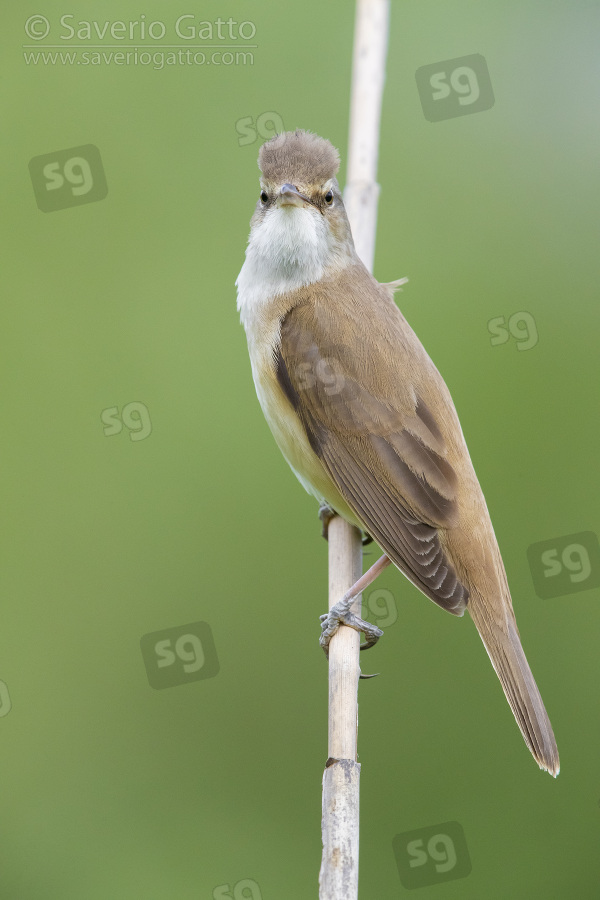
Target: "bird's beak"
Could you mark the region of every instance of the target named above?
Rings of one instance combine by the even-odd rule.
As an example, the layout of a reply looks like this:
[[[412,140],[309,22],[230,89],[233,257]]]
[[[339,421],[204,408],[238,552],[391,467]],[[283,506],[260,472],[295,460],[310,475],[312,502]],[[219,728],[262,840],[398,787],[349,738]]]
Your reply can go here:
[[[300,193],[294,185],[287,183],[281,186],[278,200],[280,206],[287,205],[303,208],[305,203],[315,207],[315,204],[307,197],[304,194]]]

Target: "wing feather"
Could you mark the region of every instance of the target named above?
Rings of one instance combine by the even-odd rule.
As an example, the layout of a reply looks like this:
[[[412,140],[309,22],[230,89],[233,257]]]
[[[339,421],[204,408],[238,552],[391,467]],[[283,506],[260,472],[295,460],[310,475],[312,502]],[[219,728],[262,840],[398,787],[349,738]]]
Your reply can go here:
[[[468,589],[460,581],[440,539],[439,531],[452,525],[457,515],[457,476],[446,456],[442,432],[422,398],[416,395],[409,401],[410,392],[399,385],[398,404],[371,379],[360,378],[370,355],[364,345],[359,362],[343,347],[333,345],[308,307],[296,307],[286,314],[281,323],[281,341],[276,358],[277,380],[300,418],[311,446],[351,510],[389,557],[420,590],[446,610],[462,616],[468,599]]]

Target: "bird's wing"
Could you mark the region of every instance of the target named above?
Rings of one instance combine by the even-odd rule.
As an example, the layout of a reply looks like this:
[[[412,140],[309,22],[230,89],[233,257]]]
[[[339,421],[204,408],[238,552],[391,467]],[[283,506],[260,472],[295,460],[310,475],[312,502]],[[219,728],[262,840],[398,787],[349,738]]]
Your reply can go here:
[[[383,354],[372,329],[362,326],[362,333],[352,340],[353,353],[332,341],[331,315],[307,303],[291,309],[281,320],[281,340],[275,361],[278,381],[301,421],[311,446],[353,513],[389,557],[424,594],[452,614],[463,615],[469,592],[461,582],[439,538],[439,529],[450,528],[457,518],[457,475],[448,461],[444,436],[431,410],[411,385],[404,383],[390,349],[399,333]],[[397,386],[397,392],[389,392],[389,383]],[[349,329],[361,327],[357,321]]]

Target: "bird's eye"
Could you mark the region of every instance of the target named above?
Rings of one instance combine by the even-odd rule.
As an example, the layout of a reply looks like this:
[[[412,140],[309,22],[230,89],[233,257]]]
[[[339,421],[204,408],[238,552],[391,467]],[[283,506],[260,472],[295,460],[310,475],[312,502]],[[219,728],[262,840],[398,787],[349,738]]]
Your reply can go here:
[[[260,199],[263,204],[266,204],[269,198],[268,199],[268,194],[264,191],[262,191],[260,195]]]
[[[329,205],[331,205],[333,200],[333,194],[331,190],[329,190],[325,195],[324,200],[325,198],[325,202]]]

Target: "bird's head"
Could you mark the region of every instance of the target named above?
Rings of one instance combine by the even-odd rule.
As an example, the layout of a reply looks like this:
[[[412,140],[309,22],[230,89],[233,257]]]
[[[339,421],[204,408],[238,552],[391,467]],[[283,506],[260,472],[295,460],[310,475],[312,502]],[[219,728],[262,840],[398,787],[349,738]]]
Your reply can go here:
[[[287,272],[290,280],[308,283],[324,274],[336,272],[355,259],[353,239],[336,176],[339,166],[339,154],[330,142],[310,132],[297,130],[276,135],[261,147],[258,162],[261,173],[259,198],[251,223],[249,251],[254,251],[282,273]]]

